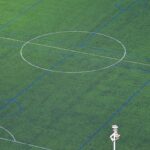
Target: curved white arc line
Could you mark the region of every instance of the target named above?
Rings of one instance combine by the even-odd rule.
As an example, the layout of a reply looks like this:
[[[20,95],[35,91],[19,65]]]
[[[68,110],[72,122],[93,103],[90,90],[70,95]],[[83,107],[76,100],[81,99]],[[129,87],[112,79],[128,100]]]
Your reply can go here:
[[[8,133],[13,140],[14,141],[16,141],[16,139],[14,135],[7,129],[1,126],[0,125],[0,129],[4,130],[7,134]]]
[[[25,62],[33,67],[47,71],[49,71],[59,73],[67,73],[71,74],[80,73],[88,73],[102,70],[110,68],[117,65],[119,63],[125,58],[127,51],[126,53],[126,48],[122,42],[115,38],[101,33],[92,32],[84,31],[61,31],[59,32],[49,33],[38,36],[28,41],[23,44],[20,50],[20,53],[21,57]],[[120,44],[122,47],[124,51],[123,55],[119,60],[114,63],[110,65],[99,69],[84,71],[77,71],[75,72],[71,71],[73,72],[65,71],[57,71],[41,67],[33,64],[26,59],[25,58],[23,55],[23,50],[26,45],[30,43],[32,44],[32,41],[46,36],[54,34],[58,34],[59,33],[88,33],[92,34],[103,35],[103,36],[113,40]],[[63,48],[56,47],[54,48],[58,48],[62,50]],[[80,53],[85,54],[84,52],[77,52]],[[76,52],[78,51],[72,50],[71,51]],[[67,49],[69,51],[71,50]],[[87,54],[89,55],[90,54],[86,53]],[[35,42],[34,44],[36,44]],[[45,46],[44,44],[43,46]]]
[[[53,150],[48,148],[47,148],[35,145],[23,142],[19,141],[16,140],[16,141],[5,138],[1,138],[0,136],[0,140],[7,141],[8,142],[15,143],[21,145],[26,145],[27,146],[36,148],[44,150]]]

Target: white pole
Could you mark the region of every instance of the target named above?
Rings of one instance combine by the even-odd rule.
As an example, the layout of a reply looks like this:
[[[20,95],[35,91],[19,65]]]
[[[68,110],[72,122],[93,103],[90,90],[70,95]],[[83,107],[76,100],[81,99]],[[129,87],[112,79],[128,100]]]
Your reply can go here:
[[[118,126],[117,125],[113,125],[112,127],[113,131],[113,133],[110,137],[110,138],[113,143],[113,150],[116,150],[116,141],[119,140],[120,135],[118,133]]]
[[[116,140],[114,140],[113,145],[113,150],[116,150]]]

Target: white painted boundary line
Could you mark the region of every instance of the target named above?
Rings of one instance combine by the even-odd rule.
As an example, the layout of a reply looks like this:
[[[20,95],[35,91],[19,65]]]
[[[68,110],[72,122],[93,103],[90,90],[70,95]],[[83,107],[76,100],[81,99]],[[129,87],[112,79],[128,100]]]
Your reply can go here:
[[[0,125],[0,129],[4,130],[4,131],[10,135],[12,139],[9,139],[0,137],[0,141],[1,140],[13,143],[24,145],[31,147],[34,147],[39,149],[48,150],[52,150],[44,147],[43,147],[31,144],[22,142],[21,141],[17,141],[13,134],[7,129],[1,126]]]
[[[7,134],[8,133],[13,140],[14,141],[16,141],[16,138],[14,136],[10,131],[5,128],[1,126],[0,125],[0,129],[4,130]]]
[[[35,145],[23,142],[16,140],[15,136],[7,129],[1,126],[0,125],[0,129],[4,130],[4,131],[10,135],[12,139],[9,139],[0,137],[0,141],[1,140],[13,143],[21,145],[25,145],[29,147],[32,147],[44,150],[53,150],[48,148],[47,148]]]
[[[48,148],[47,148],[35,145],[26,143],[19,141],[16,140],[16,141],[5,138],[1,138],[0,136],[0,140],[6,141],[12,143],[19,144],[20,145],[24,145],[30,147],[32,147],[44,150],[53,150]]]
[[[146,66],[150,67],[150,64],[140,62],[134,61],[130,60],[132,61],[128,60],[123,60],[123,62],[135,64],[140,65]],[[12,41],[17,42],[25,43],[26,41],[15,39],[7,37],[0,37],[0,39],[8,40]],[[100,56],[99,54],[99,57],[102,57],[108,59],[118,60],[119,59],[114,57]],[[48,47],[48,45],[39,44],[37,43],[32,43],[32,42],[29,44],[39,45],[45,47],[45,46]]]

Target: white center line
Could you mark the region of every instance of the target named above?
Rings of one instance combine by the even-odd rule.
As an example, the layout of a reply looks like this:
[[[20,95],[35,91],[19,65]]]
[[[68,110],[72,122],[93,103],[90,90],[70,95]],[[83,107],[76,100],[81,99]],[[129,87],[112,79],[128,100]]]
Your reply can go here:
[[[47,45],[43,44],[30,42],[30,44],[36,45],[39,46],[53,48],[58,50],[69,51],[77,53],[89,55],[103,58],[115,60],[120,60],[118,58],[105,56],[101,55],[99,55],[88,53],[78,51],[74,50],[70,50],[65,48],[63,48],[52,46]],[[123,62],[135,64],[146,66],[150,67],[150,64],[146,63],[140,62],[129,60],[123,60]],[[25,43],[26,41],[16,39],[7,37],[0,37],[0,39],[8,40],[12,41],[17,42]]]

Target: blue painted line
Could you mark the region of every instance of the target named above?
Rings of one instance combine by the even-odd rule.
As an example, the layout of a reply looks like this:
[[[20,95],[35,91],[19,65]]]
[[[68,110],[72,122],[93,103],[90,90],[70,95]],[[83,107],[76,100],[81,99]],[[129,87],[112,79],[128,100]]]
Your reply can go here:
[[[44,73],[36,78],[36,79],[31,82],[28,86],[23,89],[24,90],[19,91],[19,93],[17,93],[17,95],[10,100],[16,99],[20,96],[22,95],[31,89],[37,82],[42,80],[47,74],[47,72]],[[10,103],[10,101],[9,99],[6,106],[5,104],[5,108],[3,105],[3,109],[8,107],[7,106],[7,105],[12,103]]]
[[[17,99],[32,88],[32,87],[40,81],[47,75],[51,73],[51,72],[44,71],[46,72],[43,73],[34,80],[32,81],[34,82],[32,82],[22,90],[18,93],[17,94],[16,96],[10,99],[4,101],[6,101],[6,104],[1,106],[0,105],[0,110],[8,109],[6,108],[13,103],[16,103]],[[65,56],[64,57],[64,58],[55,64],[51,69],[54,69],[61,64],[64,63],[64,62],[68,56],[69,55]]]
[[[24,107],[23,106],[20,102],[16,101],[14,104],[16,105],[17,109],[16,108],[15,112],[9,114],[5,113],[6,114],[0,114],[0,118],[2,119],[6,119],[7,118],[8,119],[13,117],[13,118],[18,116],[24,111]],[[2,107],[1,105],[0,110],[0,111],[5,110],[7,109],[5,108],[10,109],[8,108],[12,106],[9,104],[9,105]]]
[[[98,32],[99,32],[99,27],[97,28],[96,29],[96,30],[92,31],[96,33],[94,33],[93,33],[87,36],[83,42],[78,46],[81,48],[83,48],[87,45],[88,41],[89,43],[91,39],[95,36],[96,36],[97,31]],[[120,13],[116,14],[108,21],[103,22],[100,26],[102,26],[100,28],[101,28],[101,30],[105,28],[110,24],[111,24],[113,20],[114,21],[123,13]]]
[[[44,1],[42,0],[37,0],[28,7],[24,9],[24,10],[19,13],[17,13],[19,14],[4,24],[0,26],[0,31],[1,31],[7,28],[13,24],[17,21],[22,17],[26,15],[30,10],[34,10],[32,9],[34,8],[39,4]],[[0,107],[0,110],[7,108],[8,104],[11,104],[13,102],[20,106],[18,106],[20,111],[18,112],[22,111],[20,104],[18,104],[16,103],[19,103],[14,99],[16,98],[12,98],[12,99],[6,101],[8,102],[4,105]]]
[[[111,123],[113,119],[119,115],[134,99],[141,94],[141,93],[145,88],[146,87],[150,85],[150,80],[146,81],[144,84],[143,83],[141,87],[130,96],[129,97],[118,109],[115,109],[117,110],[113,112],[103,124],[99,127],[91,134],[90,134],[80,146],[78,150],[83,150],[86,145],[87,145],[99,134]]]
[[[33,83],[31,83],[22,90],[18,92],[20,93],[16,93],[18,94],[13,98],[11,99],[16,99],[24,94],[32,88],[36,83],[37,82],[42,80],[48,73],[44,73],[38,77],[34,80],[31,82]],[[111,18],[113,19],[109,19],[111,20],[103,23],[105,24],[102,24],[101,30],[102,29],[106,27],[113,21],[114,21],[114,18],[119,18],[116,16],[120,16],[120,13],[115,15]],[[135,1],[134,1],[127,6],[127,8],[130,8],[131,6],[131,4],[133,4],[137,1],[139,1],[137,0]],[[99,29],[98,27],[96,30]],[[62,61],[65,62],[65,60]],[[88,41],[87,39],[87,41],[86,44]],[[59,64],[61,64],[60,62]]]
[[[91,39],[92,38],[96,35],[96,33],[97,32],[101,32],[99,31],[107,27],[111,24],[123,14],[126,12],[128,12],[134,5],[135,4],[139,1],[141,0],[135,0],[131,2],[124,8],[124,11],[120,11],[113,16],[108,20],[99,25],[98,24],[98,28],[97,26],[96,29],[92,32],[96,32],[91,34],[88,36],[87,37],[79,46],[81,48],[85,47],[87,44]]]
[[[144,60],[149,63],[150,62],[150,58],[148,57],[149,58],[145,58]]]
[[[7,106],[8,108],[8,105],[16,102],[18,100],[14,99],[11,99],[7,100],[7,101],[5,105],[1,105],[0,108],[0,110],[4,110]]]
[[[37,82],[41,81],[43,78],[49,74],[51,74],[51,72],[46,71],[43,73],[34,80],[27,86],[22,90],[19,92],[17,94],[13,99],[17,99],[18,98],[28,91],[36,84],[37,84]],[[64,58],[53,65],[54,66],[49,69],[54,69],[58,66],[64,63],[66,59],[68,56],[65,56]]]
[[[18,13],[19,14],[4,24],[0,26],[0,31],[1,31],[7,28],[13,24],[17,22],[15,21],[17,21],[22,17],[26,15],[30,10],[34,10],[32,9],[34,8],[42,2],[45,0],[37,0],[33,3],[31,3],[33,4],[29,6],[22,11]]]
[[[150,74],[150,70],[141,68],[138,68],[138,70],[145,74]]]
[[[124,0],[120,0],[119,2],[115,3],[115,5],[114,6],[121,11],[124,11],[124,9],[121,5],[123,4]]]
[[[42,80],[42,77],[43,79],[46,74],[47,76],[47,73],[45,73],[35,79],[34,81],[22,90],[13,98],[16,99],[17,98],[26,92],[31,88],[32,88],[33,85],[38,81]],[[112,17],[113,19],[114,17],[114,16]],[[104,27],[106,27],[105,25]],[[117,13],[117,15],[118,15],[118,14]],[[116,14],[115,16],[116,17]],[[106,23],[107,23],[107,22],[106,21]],[[104,24],[105,24],[105,23],[104,22]]]

